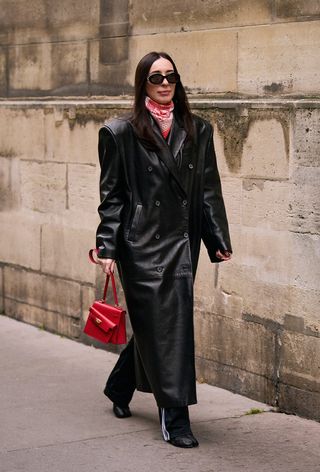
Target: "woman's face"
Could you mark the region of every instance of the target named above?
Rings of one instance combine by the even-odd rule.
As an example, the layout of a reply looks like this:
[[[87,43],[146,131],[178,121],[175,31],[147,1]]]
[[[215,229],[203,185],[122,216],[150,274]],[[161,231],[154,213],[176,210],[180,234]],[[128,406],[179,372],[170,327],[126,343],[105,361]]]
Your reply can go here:
[[[169,84],[166,78],[162,83],[158,85],[152,84],[147,80],[146,87],[146,93],[151,99],[160,104],[166,104],[170,103],[173,98],[175,91],[176,84]],[[175,72],[171,63],[171,62],[166,59],[161,57],[153,63],[149,71],[148,77],[153,73],[159,73],[163,75],[166,75],[171,72]]]

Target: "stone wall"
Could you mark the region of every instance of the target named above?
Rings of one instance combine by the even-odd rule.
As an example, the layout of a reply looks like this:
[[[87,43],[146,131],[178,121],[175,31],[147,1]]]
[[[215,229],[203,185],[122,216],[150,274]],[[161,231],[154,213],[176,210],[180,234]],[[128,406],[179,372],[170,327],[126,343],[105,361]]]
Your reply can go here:
[[[149,50],[167,50],[174,57],[190,96],[194,111],[212,122],[215,129],[215,142],[234,249],[233,261],[218,265],[211,265],[203,249],[195,289],[195,323],[198,378],[311,418],[320,419],[320,215],[319,166],[320,136],[319,77],[320,9],[318,2],[293,0],[224,1],[204,0],[163,2],[118,0],[84,2],[69,0],[50,2],[43,0],[0,0],[2,15],[0,19],[0,196],[0,312],[49,330],[87,342],[81,332],[90,302],[101,292],[102,275],[86,258],[87,250],[94,244],[98,199],[97,132],[104,120],[126,112],[130,106],[134,70],[138,59]]]
[[[57,0],[53,2],[45,0],[1,0],[0,35],[0,96],[6,97],[60,95],[124,94],[132,91],[134,69],[138,60],[149,50],[167,50],[176,60],[186,86],[191,93],[201,93],[258,96],[314,94],[319,93],[320,73],[319,43],[320,39],[320,3],[313,0],[164,0],[160,2],[153,0],[92,0],[88,2],[81,0]]]

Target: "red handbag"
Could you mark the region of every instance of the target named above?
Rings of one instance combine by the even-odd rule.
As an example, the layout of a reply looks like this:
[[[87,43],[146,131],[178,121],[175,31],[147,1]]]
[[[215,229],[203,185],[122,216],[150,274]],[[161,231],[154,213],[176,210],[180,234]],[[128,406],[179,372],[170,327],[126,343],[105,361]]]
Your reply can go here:
[[[124,344],[127,342],[126,331],[125,311],[119,306],[115,282],[114,276],[111,272],[111,276],[107,275],[104,290],[103,299],[99,301],[95,301],[89,309],[89,315],[84,330],[87,335],[105,343],[120,344]],[[107,291],[110,278],[111,278],[114,300],[114,305],[107,304],[106,299]],[[97,264],[93,257],[93,252],[96,250],[90,250],[89,255],[91,261]]]

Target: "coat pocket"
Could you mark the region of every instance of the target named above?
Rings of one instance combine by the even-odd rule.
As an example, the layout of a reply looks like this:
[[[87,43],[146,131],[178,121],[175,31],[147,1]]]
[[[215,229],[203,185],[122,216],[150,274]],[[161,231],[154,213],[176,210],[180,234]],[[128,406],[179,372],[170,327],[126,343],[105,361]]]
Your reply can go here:
[[[132,242],[134,242],[136,238],[136,234],[138,229],[140,216],[141,214],[142,209],[142,205],[141,204],[137,204],[135,210],[130,227],[128,236],[128,240]]]

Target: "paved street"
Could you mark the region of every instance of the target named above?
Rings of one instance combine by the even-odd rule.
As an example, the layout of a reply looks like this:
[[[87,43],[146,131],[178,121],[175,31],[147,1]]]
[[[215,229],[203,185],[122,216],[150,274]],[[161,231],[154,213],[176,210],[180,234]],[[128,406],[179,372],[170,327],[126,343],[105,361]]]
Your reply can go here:
[[[152,395],[136,393],[131,406],[134,417],[123,420],[116,419],[112,414],[111,405],[102,393],[106,377],[113,365],[117,356],[44,331],[0,315],[1,342],[0,347],[0,371],[1,379],[0,402],[0,472],[133,472],[187,471],[198,472],[264,472],[281,471],[320,472],[320,424],[312,421],[293,416],[272,412],[268,406],[218,388],[202,384],[198,385],[198,405],[190,408],[194,434],[199,439],[200,447],[192,450],[182,450],[165,443],[162,439],[158,423],[157,410]],[[263,409],[264,413],[245,415],[251,408]]]

